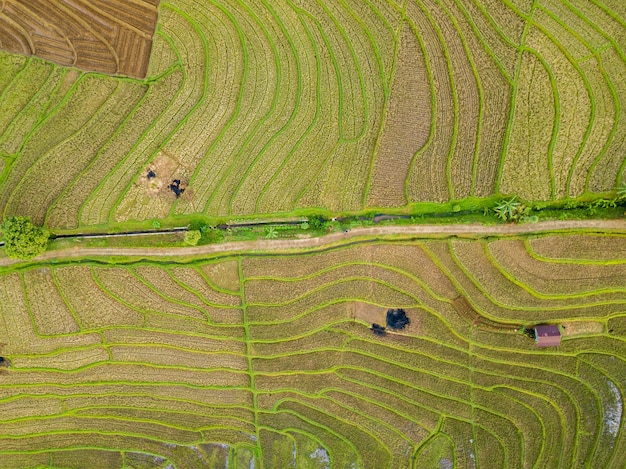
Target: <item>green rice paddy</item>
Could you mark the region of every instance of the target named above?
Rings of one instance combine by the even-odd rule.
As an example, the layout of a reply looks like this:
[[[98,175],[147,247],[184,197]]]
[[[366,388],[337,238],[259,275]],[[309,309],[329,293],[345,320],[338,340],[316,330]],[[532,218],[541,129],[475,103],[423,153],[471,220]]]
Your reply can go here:
[[[0,266],[0,469],[373,468],[617,468],[626,466],[623,400],[626,390],[626,234],[618,229],[603,233],[597,230],[494,236],[468,234],[357,236],[315,248],[255,250],[168,258],[156,255],[156,238],[133,241],[144,250],[129,256],[84,255],[83,247],[115,246],[114,242],[57,240],[50,245],[68,249],[53,259]],[[112,76],[0,51],[0,217],[26,216],[56,233],[184,225],[189,220],[299,220],[317,212],[329,217],[382,212],[409,214],[419,204],[435,214],[465,212],[466,220],[504,198],[563,208],[602,198],[617,213],[614,189],[623,183],[626,166],[626,6],[618,0],[165,0],[158,5],[158,20],[146,79]],[[539,348],[524,330],[539,324],[558,324],[563,335],[560,346]],[[373,334],[372,324],[384,325],[388,309],[404,309],[411,323],[404,330]],[[309,220],[290,237],[305,238],[331,227],[342,236],[341,220],[309,228]],[[271,226],[247,228],[250,238],[282,236]],[[227,241],[245,239],[246,234],[228,228]],[[182,244],[173,234],[162,245]]]
[[[610,192],[623,178],[625,125],[621,98],[624,94],[624,12],[620,2],[581,1],[381,0],[212,2],[183,0],[161,2],[148,74],[144,81],[63,68],[34,57],[0,54],[0,153],[2,160],[0,207],[4,215],[26,215],[57,229],[184,215],[249,216],[314,208],[348,211],[514,194],[528,201],[551,201]],[[166,187],[175,178],[189,185],[187,194],[177,200]],[[145,180],[148,169],[156,169],[157,183]]]
[[[98,262],[40,264],[7,271],[0,278],[0,329],[4,342],[2,353],[11,360],[11,368],[0,373],[0,405],[3,429],[0,441],[3,468],[46,467],[94,467],[375,467],[619,467],[623,462],[625,440],[622,424],[625,361],[626,247],[623,235],[547,235],[495,240],[406,240],[352,243],[298,254],[281,252],[164,263],[148,259],[123,266]],[[561,347],[539,349],[520,329],[545,322],[564,325]],[[384,324],[386,310],[403,307],[411,321],[406,329],[377,337],[369,330],[372,323]],[[459,300],[471,314],[460,314]]]

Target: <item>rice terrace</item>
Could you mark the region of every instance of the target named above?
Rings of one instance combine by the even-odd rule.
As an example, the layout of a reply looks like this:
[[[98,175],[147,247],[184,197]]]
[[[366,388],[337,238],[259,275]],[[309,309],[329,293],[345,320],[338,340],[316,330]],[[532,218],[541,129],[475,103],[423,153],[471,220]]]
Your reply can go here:
[[[626,468],[626,2],[615,0],[0,0],[0,469],[413,468]]]

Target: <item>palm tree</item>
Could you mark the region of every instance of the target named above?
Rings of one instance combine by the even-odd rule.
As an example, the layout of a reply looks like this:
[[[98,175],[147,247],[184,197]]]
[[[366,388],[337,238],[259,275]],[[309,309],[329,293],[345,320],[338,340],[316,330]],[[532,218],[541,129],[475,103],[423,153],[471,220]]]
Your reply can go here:
[[[615,189],[617,193],[617,200],[622,200],[626,199],[626,181],[622,181],[620,185],[617,187]]]
[[[508,200],[501,200],[498,204],[494,209],[494,211],[498,217],[505,221],[514,219],[517,214],[518,209],[522,203],[515,201],[515,196]]]
[[[267,226],[265,230],[265,238],[268,239],[274,239],[278,237],[277,229],[271,226]]]

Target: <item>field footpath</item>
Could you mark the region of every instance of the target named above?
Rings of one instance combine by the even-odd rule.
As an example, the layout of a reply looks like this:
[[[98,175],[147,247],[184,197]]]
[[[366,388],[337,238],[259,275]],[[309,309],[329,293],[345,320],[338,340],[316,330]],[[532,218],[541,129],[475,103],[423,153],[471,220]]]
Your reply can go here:
[[[239,241],[205,245],[192,247],[139,248],[121,248],[117,247],[103,248],[76,247],[68,249],[48,251],[32,260],[33,263],[69,258],[122,256],[137,257],[156,257],[199,256],[218,253],[301,249],[322,247],[354,238],[366,238],[399,235],[425,237],[443,237],[456,236],[474,238],[566,231],[626,232],[626,219],[616,219],[614,220],[583,220],[547,221],[530,224],[513,224],[493,225],[473,224],[425,225],[363,227],[345,231],[334,232],[324,236],[296,239],[266,239],[250,241]],[[23,262],[18,259],[0,258],[0,266],[9,266]]]

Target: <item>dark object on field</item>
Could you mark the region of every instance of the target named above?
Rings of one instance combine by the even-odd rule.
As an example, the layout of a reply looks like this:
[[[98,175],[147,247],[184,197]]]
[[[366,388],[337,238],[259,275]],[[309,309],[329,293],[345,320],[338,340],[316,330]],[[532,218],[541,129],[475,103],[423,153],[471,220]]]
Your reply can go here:
[[[536,339],[536,335],[535,330],[534,328],[525,328],[523,332],[524,334],[525,335],[531,339],[534,340]]]
[[[9,360],[5,358],[0,356],[0,367],[6,367],[10,366],[10,364]]]
[[[371,329],[375,335],[379,336],[383,336],[386,334],[385,327],[382,326],[378,324],[374,323],[371,328]]]
[[[394,330],[401,330],[405,328],[410,322],[410,320],[407,316],[405,310],[401,309],[391,309],[387,311],[386,320],[387,327]]]
[[[150,169],[147,174],[147,178],[150,179],[152,179],[156,177],[156,172],[155,174],[154,170]]]
[[[539,347],[556,346],[560,345],[561,337],[561,333],[559,327],[556,325],[540,325],[535,327],[535,336],[536,346]]]
[[[173,191],[177,198],[185,191],[185,187],[181,187],[181,182],[179,179],[175,179],[171,182],[173,183],[169,185],[169,188]]]

